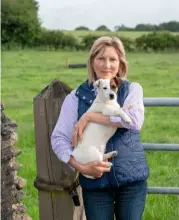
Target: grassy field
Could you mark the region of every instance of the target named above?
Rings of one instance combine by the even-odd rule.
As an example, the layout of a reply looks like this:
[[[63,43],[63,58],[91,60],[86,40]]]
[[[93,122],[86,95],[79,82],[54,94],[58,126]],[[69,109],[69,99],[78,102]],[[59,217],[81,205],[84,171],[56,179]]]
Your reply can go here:
[[[135,31],[136,32],[124,31],[118,32],[102,31],[86,31],[81,30],[79,31],[62,31],[67,34],[72,34],[76,36],[77,37],[82,37],[88,35],[93,35],[100,36],[111,35],[115,36],[114,35],[118,36],[127,37],[134,39],[148,32],[141,32],[143,31],[139,32]]]
[[[17,51],[2,52],[2,99],[5,105],[5,112],[12,120],[16,120],[18,125],[18,131],[19,139],[17,147],[24,151],[19,157],[19,162],[24,165],[17,174],[27,179],[27,184],[25,188],[26,194],[24,202],[28,209],[28,213],[34,220],[38,220],[38,202],[37,191],[33,186],[33,182],[36,176],[36,167],[34,137],[33,110],[33,97],[37,95],[43,88],[50,84],[52,80],[59,79],[66,83],[73,88],[79,85],[86,77],[86,69],[67,69],[65,68],[67,58],[70,63],[82,63],[87,61],[87,52],[49,52],[29,51]],[[179,55],[175,53],[167,54],[161,54],[129,53],[127,56],[129,63],[129,80],[139,82],[143,87],[145,97],[178,97],[179,93]],[[142,142],[167,143],[179,143],[178,115],[179,111],[177,107],[155,107],[157,108],[149,107],[145,109],[145,122],[142,129]],[[147,152],[147,157],[150,168],[149,186],[177,186],[179,182],[179,152]],[[146,207],[143,220],[175,220],[179,219],[179,197],[174,195],[173,196],[161,195],[148,195]]]
[[[133,39],[137,38],[138,37],[139,37],[144,34],[150,33],[152,32],[136,31],[120,31],[116,32],[104,31],[87,31],[85,30],[69,31],[65,30],[67,31],[62,31],[67,34],[71,34],[79,38],[83,37],[87,35],[92,35],[101,36],[110,35],[114,36],[127,37]],[[179,34],[179,32],[175,33],[173,32],[170,33],[175,34]]]

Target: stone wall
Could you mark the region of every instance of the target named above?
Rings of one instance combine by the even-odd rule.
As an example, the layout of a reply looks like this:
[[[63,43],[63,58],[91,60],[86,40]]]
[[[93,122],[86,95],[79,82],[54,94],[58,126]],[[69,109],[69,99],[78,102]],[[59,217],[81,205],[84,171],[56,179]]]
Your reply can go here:
[[[26,207],[20,202],[24,199],[24,194],[23,189],[25,185],[25,179],[17,176],[17,171],[21,166],[16,161],[16,157],[22,152],[16,149],[16,145],[18,137],[16,132],[17,126],[15,122],[10,120],[4,113],[4,107],[1,102],[1,220],[32,220],[26,213]]]

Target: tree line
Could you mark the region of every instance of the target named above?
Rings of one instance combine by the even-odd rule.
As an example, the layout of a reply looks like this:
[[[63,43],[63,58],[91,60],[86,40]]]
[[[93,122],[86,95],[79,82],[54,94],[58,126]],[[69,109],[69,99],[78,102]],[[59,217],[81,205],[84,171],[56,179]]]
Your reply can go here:
[[[39,6],[36,0],[2,0],[1,5],[1,32],[2,34],[1,39],[2,45],[2,49],[21,48],[27,47],[46,50],[67,49],[74,50],[84,50],[89,48],[96,38],[100,36],[100,31],[98,35],[88,35],[81,38],[80,39],[75,36],[65,33],[59,30],[48,30],[42,27],[41,23],[38,17],[38,12]],[[144,35],[134,40],[129,38],[125,38],[120,36],[120,30],[130,30],[123,25],[121,26],[116,26],[117,33],[110,32],[110,35],[118,36],[124,42],[125,46],[128,51],[144,50],[179,50],[179,35],[174,35],[168,32],[158,33],[149,32],[149,34]],[[179,30],[179,22],[170,22],[159,25],[164,30],[168,30],[170,26],[170,31]],[[144,25],[140,24],[135,27],[138,31],[157,31],[158,29],[153,30],[150,25]],[[97,31],[105,30],[110,31],[105,25],[102,25],[97,28]],[[83,26],[81,26],[75,29],[78,30],[90,30]],[[148,27],[148,29],[144,28]]]
[[[145,32],[154,31],[166,31],[175,32],[179,32],[179,22],[177,21],[168,21],[170,22],[165,22],[158,24],[160,25],[152,24],[147,24],[141,23],[136,25],[134,28],[130,27],[127,26],[123,24],[121,25],[117,25],[114,27],[114,31],[118,32],[119,31],[147,31]],[[94,30],[96,31],[112,31],[105,25],[101,25]],[[76,30],[91,30],[88,27],[84,26],[79,26],[74,29]]]

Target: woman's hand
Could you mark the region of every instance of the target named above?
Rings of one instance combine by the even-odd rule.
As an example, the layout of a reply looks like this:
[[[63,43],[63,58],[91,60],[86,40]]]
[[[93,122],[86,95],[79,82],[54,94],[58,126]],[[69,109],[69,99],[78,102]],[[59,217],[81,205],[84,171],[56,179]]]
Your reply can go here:
[[[72,133],[72,146],[75,147],[80,139],[81,141],[83,137],[82,135],[85,128],[89,122],[89,120],[90,116],[89,118],[90,113],[88,112],[84,113],[83,115],[75,125]]]
[[[82,165],[80,170],[79,171],[83,174],[89,175],[90,176],[94,176],[96,178],[100,178],[103,174],[105,172],[110,172],[111,167],[111,163],[103,161],[100,162],[96,161],[94,162],[92,162],[85,164]]]
[[[83,174],[90,175],[88,176],[93,176],[97,178],[100,178],[103,174],[105,172],[110,172],[111,166],[112,164],[110,162],[104,161],[99,162],[97,161],[92,162],[84,164],[82,164],[76,161],[74,157],[72,156],[71,156],[69,161],[68,164],[73,167],[77,170]]]

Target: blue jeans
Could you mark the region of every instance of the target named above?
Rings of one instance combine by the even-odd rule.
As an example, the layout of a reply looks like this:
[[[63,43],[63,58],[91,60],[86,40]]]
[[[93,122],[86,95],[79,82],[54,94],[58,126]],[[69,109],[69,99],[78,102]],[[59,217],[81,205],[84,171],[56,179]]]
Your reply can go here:
[[[113,220],[115,214],[116,220],[141,220],[145,205],[146,196],[147,192],[147,182],[145,181],[138,181],[112,190],[102,190],[90,191],[83,189],[83,198],[85,210],[85,215],[86,213],[87,220]]]

